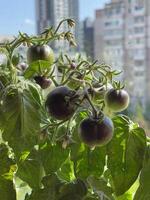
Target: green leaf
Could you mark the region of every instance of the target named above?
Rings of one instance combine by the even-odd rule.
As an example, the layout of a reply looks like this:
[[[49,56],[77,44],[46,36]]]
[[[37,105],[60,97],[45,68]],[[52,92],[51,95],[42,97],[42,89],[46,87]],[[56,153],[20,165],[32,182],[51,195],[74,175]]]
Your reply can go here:
[[[88,180],[89,185],[90,183],[92,190],[93,188],[94,193],[100,194],[102,195],[103,193],[103,197],[108,199],[109,200],[114,200],[114,198],[112,194],[113,194],[113,192],[112,188],[108,186],[106,181],[102,178],[99,179],[94,177],[89,177]]]
[[[11,165],[15,164],[14,163],[8,156],[8,149],[6,145],[4,144],[0,144],[0,175],[4,175],[5,173],[9,172]]]
[[[26,195],[26,196],[25,200],[41,200],[45,199],[50,200],[72,200],[70,199],[77,200],[82,200],[85,195],[87,194],[87,190],[86,186],[84,182],[78,179],[76,181],[66,184],[62,183],[54,173],[53,175],[51,175],[44,177],[42,181],[44,186],[44,188],[39,190],[33,190],[31,194],[32,195]]]
[[[73,182],[66,184],[65,185],[61,187],[61,193],[59,198],[57,199],[61,200],[65,199],[66,200],[73,199],[71,198],[78,199],[82,199],[87,193],[87,188],[85,184],[82,180],[78,179]]]
[[[1,144],[0,147],[0,198],[1,196],[3,200],[16,200],[16,192],[14,188],[12,179],[13,175],[13,171],[10,177],[6,177],[5,174],[9,172],[11,167],[14,163],[8,156],[8,149],[6,145],[5,144]]]
[[[5,119],[2,124],[3,132],[2,136],[4,140],[8,142],[15,152],[16,153],[30,149],[37,143],[37,139],[40,131],[40,124],[41,120],[40,118],[41,110],[41,106],[39,103],[38,91],[36,95],[35,94],[35,90],[33,93],[33,88],[32,86],[28,87],[29,84],[26,84],[25,88],[13,87],[13,86],[9,88],[3,100],[3,104],[1,108],[4,119]]]
[[[31,78],[33,75],[37,73],[37,74],[41,74],[44,70],[49,69],[51,65],[51,62],[43,60],[37,60],[39,61],[32,62],[29,67],[28,67],[24,73],[24,77],[27,79]]]
[[[144,155],[146,144],[146,138],[144,130],[141,128],[137,127],[137,125],[130,121],[127,117],[123,116],[116,116],[113,121],[115,127],[114,136],[111,142],[107,145],[108,161],[108,167],[111,173],[112,178],[113,182],[114,190],[117,196],[124,194],[132,185],[135,181],[137,178],[142,167],[142,166]]]
[[[44,187],[43,189],[35,190],[32,191],[31,195],[26,195],[26,196],[25,200],[41,200],[45,199],[50,200],[56,200],[59,194],[60,186],[61,188],[62,184],[61,182],[56,175],[57,174],[53,174],[51,175],[45,176],[42,180],[43,185]]]
[[[16,200],[16,192],[14,188],[13,181],[4,179],[4,178],[0,176],[0,197],[4,200]]]
[[[132,194],[127,192],[127,193],[124,194],[116,198],[116,200],[133,200],[132,195]]]
[[[98,177],[102,175],[104,169],[105,163],[105,158],[106,154],[105,147],[96,147],[93,151],[82,143],[80,144],[73,144],[71,148],[71,159],[73,160],[74,164],[74,168],[76,176],[77,176],[84,179],[91,175],[98,176]]]
[[[73,162],[69,159],[68,158],[57,172],[57,175],[63,180],[69,182],[75,179],[74,173]]]
[[[123,194],[123,195],[116,197],[116,200],[133,200],[133,199],[135,192],[137,189],[139,185],[139,179],[137,179],[128,191]]]
[[[35,188],[40,188],[41,184],[41,180],[43,176],[43,168],[40,163],[39,161],[31,159],[26,159],[25,161],[21,161],[18,165],[18,169],[16,175],[25,182],[29,184],[28,185],[32,188],[37,189]]]
[[[150,198],[150,145],[149,145],[146,150],[146,152],[143,166],[140,177],[140,184],[138,189],[135,195],[134,200],[149,200]]]
[[[40,154],[43,166],[45,170],[46,174],[50,174],[57,171],[63,164],[68,157],[69,155],[69,151],[71,151],[67,148],[68,149],[63,149],[61,145],[59,144],[53,145],[47,144],[47,145],[43,147],[40,151]]]

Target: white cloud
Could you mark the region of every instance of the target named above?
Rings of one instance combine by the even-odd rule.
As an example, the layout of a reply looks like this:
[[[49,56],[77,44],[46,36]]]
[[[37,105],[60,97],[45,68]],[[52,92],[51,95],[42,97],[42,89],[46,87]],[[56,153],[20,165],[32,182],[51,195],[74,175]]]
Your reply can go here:
[[[35,24],[34,21],[28,18],[26,19],[25,19],[24,23],[25,21],[25,24],[33,26]]]

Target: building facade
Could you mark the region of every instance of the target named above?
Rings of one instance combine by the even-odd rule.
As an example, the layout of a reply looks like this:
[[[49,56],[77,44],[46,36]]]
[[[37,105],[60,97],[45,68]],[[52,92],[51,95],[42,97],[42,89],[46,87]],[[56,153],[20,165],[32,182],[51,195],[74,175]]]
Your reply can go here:
[[[96,17],[94,26],[95,30],[94,39],[95,48],[94,50],[95,58],[100,60],[105,63],[110,64],[116,69],[123,70],[122,79],[126,79],[126,84],[131,96],[136,99],[138,99],[142,102],[150,101],[150,96],[149,92],[150,86],[150,0],[111,0],[111,2],[106,4],[104,8],[96,11]]]
[[[88,18],[86,18],[83,22],[83,40],[84,50],[86,53],[87,57],[88,57],[93,60],[94,58],[94,23],[92,19]]]
[[[35,1],[36,5],[36,15],[37,29],[37,33],[40,34],[46,27],[53,26],[55,29],[59,23],[62,19],[69,18],[73,18],[76,22],[76,26],[74,31],[72,32],[76,35],[75,36],[78,44],[78,40],[79,22],[79,5],[78,0],[37,0]],[[68,43],[64,41],[60,41],[55,43],[54,47],[56,50],[62,48],[68,49]],[[63,32],[68,30],[68,27],[66,23],[64,23],[59,30]]]

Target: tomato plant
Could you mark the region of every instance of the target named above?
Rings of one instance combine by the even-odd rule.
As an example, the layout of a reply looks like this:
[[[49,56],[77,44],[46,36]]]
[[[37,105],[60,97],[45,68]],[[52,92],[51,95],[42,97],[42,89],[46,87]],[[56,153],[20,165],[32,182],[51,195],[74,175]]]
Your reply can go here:
[[[31,36],[20,32],[18,36],[13,41],[0,44],[0,51],[6,55],[8,61],[0,66],[0,180],[0,198],[4,200],[41,200],[45,199],[52,200],[124,200],[150,200],[150,194],[149,186],[150,182],[150,140],[145,134],[144,130],[127,116],[120,113],[113,115],[113,112],[125,110],[129,103],[129,96],[121,82],[116,82],[115,77],[119,75],[119,72],[115,71],[109,66],[84,59],[80,54],[73,57],[63,52],[57,57],[50,46],[54,40],[67,40],[71,46],[76,45],[73,35],[70,30],[75,24],[72,19],[64,19],[55,30],[51,26],[38,36]],[[20,45],[26,46],[27,50],[27,59],[22,62],[20,53],[16,56],[15,52]],[[60,32],[60,26],[64,23],[68,23],[68,32]],[[110,108],[111,112],[107,112]]]

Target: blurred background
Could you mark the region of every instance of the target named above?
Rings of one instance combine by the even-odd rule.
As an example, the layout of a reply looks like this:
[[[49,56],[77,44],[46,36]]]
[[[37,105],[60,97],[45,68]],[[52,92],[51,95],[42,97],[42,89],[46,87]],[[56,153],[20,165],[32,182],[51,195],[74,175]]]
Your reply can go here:
[[[69,17],[75,19],[76,25],[74,32],[78,46],[75,50],[70,51],[69,46],[64,42],[55,43],[53,47],[56,53],[62,51],[67,51],[71,54],[80,53],[84,56],[89,58],[92,60],[99,60],[100,63],[105,63],[112,66],[115,69],[123,71],[122,75],[120,76],[121,80],[125,81],[126,87],[131,97],[131,101],[130,106],[125,113],[141,124],[146,130],[148,135],[150,131],[150,50],[150,0],[25,0],[27,1],[19,0],[0,0],[1,9],[0,16],[0,42],[12,39],[14,35],[17,35],[19,30],[28,34],[39,34],[47,27],[51,26],[56,27],[61,20]],[[67,30],[67,26],[63,25],[61,31]],[[3,57],[0,55],[0,62],[3,62]],[[20,51],[25,52],[20,47]]]

